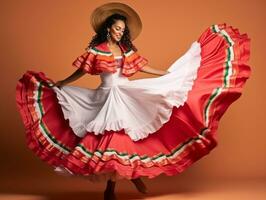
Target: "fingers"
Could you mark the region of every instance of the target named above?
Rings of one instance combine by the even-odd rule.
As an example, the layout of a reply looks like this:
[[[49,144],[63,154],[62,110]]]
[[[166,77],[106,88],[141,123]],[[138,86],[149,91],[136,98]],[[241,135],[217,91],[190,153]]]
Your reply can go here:
[[[63,85],[59,80],[58,82],[50,84],[49,86],[52,88],[52,87],[56,87],[60,89],[61,89]]]
[[[48,86],[51,88],[55,86],[55,83],[50,83]]]

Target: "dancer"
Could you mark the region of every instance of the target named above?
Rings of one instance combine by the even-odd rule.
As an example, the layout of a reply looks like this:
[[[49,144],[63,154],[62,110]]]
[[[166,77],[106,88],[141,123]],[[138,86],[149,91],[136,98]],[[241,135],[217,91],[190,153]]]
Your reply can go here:
[[[54,82],[41,72],[27,71],[19,81],[16,90],[16,96],[17,104],[25,126],[28,147],[41,159],[52,166],[57,173],[74,176],[80,176],[92,181],[106,180],[107,184],[104,194],[104,199],[117,199],[114,192],[117,179],[130,179],[141,193],[147,193],[147,189],[140,177],[154,178],[161,174],[172,176],[179,174],[195,162],[210,152],[217,144],[216,133],[220,119],[230,105],[240,97],[244,85],[250,74],[250,68],[247,63],[249,56],[249,37],[245,34],[240,34],[238,30],[225,24],[212,25],[203,32],[197,41],[194,41],[186,53],[165,70],[160,70],[150,66],[147,59],[140,55],[132,42],[141,32],[141,21],[137,13],[130,7],[121,3],[107,3],[95,9],[91,16],[91,23],[96,33],[83,53],[74,60],[73,66],[77,68],[73,74],[63,80]],[[95,89],[91,89],[67,85],[86,74],[99,75],[102,83]],[[134,80],[127,79],[139,71],[157,75],[159,77]]]

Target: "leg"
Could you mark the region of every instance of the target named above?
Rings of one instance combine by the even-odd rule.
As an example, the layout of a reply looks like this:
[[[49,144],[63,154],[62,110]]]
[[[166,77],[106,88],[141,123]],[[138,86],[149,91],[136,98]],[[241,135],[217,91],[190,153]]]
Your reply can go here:
[[[134,184],[138,190],[140,192],[144,194],[148,193],[147,192],[147,189],[145,185],[141,179],[142,178],[137,178],[135,179],[131,179],[131,180]]]
[[[116,200],[116,197],[114,192],[115,190],[115,186],[116,182],[111,180],[110,178],[107,182],[106,188],[104,192],[104,200]]]

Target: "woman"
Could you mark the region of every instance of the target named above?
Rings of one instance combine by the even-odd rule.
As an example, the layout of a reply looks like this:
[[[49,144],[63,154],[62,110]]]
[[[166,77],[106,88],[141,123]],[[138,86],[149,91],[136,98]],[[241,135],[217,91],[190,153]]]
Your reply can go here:
[[[130,37],[130,32],[126,24],[126,19],[123,15],[117,14],[112,14],[111,16],[107,17],[105,21],[97,32],[97,34],[90,43],[89,48],[92,48],[100,44],[106,43],[110,51],[119,63],[120,59],[119,57],[123,57],[123,53],[120,46],[122,44],[126,46],[127,48],[136,50],[136,49],[131,42]],[[73,82],[90,71],[84,67],[86,66],[81,64],[80,60],[84,59],[79,57],[74,63],[80,63],[75,65],[79,68],[72,74],[72,75],[61,81],[59,81],[51,86],[56,86],[60,88],[67,84]],[[152,68],[146,65],[142,64],[139,68],[141,68],[140,71],[152,74],[159,75],[164,75],[170,72]],[[132,181],[136,186],[139,191],[146,194],[147,190],[146,187],[139,177],[136,179],[132,179]],[[114,191],[115,182],[110,179],[107,184],[106,192],[109,192],[111,196]],[[139,59],[144,59],[143,57]]]
[[[147,59],[139,55],[136,48],[131,41],[137,37],[141,29],[141,22],[136,12],[125,4],[117,3],[108,3],[96,9],[92,15],[92,25],[96,33],[85,52],[73,62],[73,66],[78,68],[74,73],[65,79],[55,83],[40,72],[27,71],[17,84],[17,103],[26,129],[28,146],[44,161],[53,166],[55,171],[62,174],[79,175],[90,180],[107,180],[107,186],[104,195],[105,199],[115,199],[114,191],[116,180],[124,178],[132,181],[140,192],[146,193],[147,189],[140,178],[145,176],[149,178],[153,178],[161,174],[172,176],[180,173],[209,152],[217,145],[216,136],[219,120],[231,103],[240,97],[244,85],[250,74],[250,68],[247,64],[249,57],[249,39],[246,34],[241,35],[238,30],[224,24],[214,25],[206,29],[199,38],[182,57],[176,60],[166,71],[149,67]],[[101,84],[95,89],[90,89],[65,85],[76,80],[87,73],[100,76]],[[158,77],[134,80],[130,81],[128,77],[139,71],[159,75]]]

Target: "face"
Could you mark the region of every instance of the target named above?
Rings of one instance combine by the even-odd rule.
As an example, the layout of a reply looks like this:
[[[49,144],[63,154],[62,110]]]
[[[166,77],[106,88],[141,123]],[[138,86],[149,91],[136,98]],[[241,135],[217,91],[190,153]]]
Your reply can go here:
[[[108,28],[109,33],[112,40],[116,42],[120,41],[124,33],[125,27],[125,23],[121,20],[116,20],[116,22],[110,27],[112,28]]]

